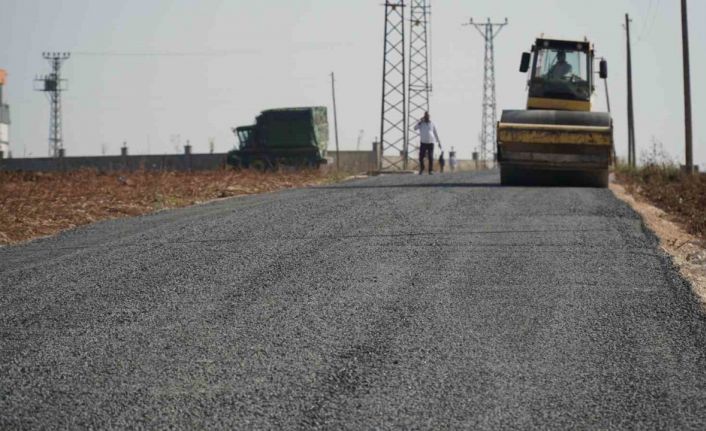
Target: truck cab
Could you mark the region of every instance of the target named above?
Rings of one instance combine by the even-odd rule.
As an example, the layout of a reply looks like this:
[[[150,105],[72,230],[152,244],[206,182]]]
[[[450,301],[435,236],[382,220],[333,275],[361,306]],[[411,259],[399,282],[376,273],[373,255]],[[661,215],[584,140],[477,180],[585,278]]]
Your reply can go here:
[[[325,107],[304,107],[302,108],[287,108],[273,109],[262,111],[257,117],[254,125],[236,127],[232,129],[237,138],[238,144],[237,148],[228,153],[227,163],[232,166],[262,170],[275,168],[279,166],[306,167],[317,167],[326,162],[326,153],[328,142],[328,130],[327,111]]]
[[[526,110],[504,110],[497,126],[497,145],[502,185],[551,185],[607,187],[613,146],[613,125],[610,113],[592,111],[591,99],[594,92],[594,47],[588,40],[563,40],[540,37],[536,39],[531,51],[522,54],[520,69],[521,73],[529,73]],[[607,62],[601,60],[599,74],[601,78],[607,78]]]
[[[593,82],[594,49],[588,41],[573,41],[545,39],[541,38],[536,40],[532,48],[532,53],[523,53],[520,70],[523,74],[529,71],[531,62],[531,71],[528,81],[528,91],[527,109],[591,112],[591,98],[595,88]],[[600,78],[607,79],[607,63],[603,59],[600,63]]]
[[[255,130],[255,126],[242,126],[236,128],[233,130],[237,137],[239,141],[239,149],[242,150],[252,147],[255,141],[254,136]]]

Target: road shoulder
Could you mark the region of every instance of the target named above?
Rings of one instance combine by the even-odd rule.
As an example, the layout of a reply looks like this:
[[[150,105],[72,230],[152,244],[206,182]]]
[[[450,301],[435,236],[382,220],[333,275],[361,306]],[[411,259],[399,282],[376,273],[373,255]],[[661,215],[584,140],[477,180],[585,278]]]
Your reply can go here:
[[[631,206],[642,218],[646,226],[657,235],[660,241],[660,246],[666,253],[670,255],[674,264],[685,279],[689,281],[694,292],[701,302],[702,308],[706,311],[706,251],[705,244],[693,235],[688,233],[678,224],[670,220],[670,216],[662,210],[654,206],[640,197],[636,197],[628,193],[622,185],[612,182],[609,187],[616,197]]]

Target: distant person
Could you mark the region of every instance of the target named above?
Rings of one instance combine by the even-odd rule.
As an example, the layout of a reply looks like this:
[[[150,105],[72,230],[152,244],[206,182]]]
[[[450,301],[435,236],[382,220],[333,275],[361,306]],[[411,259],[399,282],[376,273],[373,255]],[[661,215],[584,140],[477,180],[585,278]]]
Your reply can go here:
[[[557,55],[557,62],[550,68],[549,73],[550,78],[555,79],[562,79],[571,74],[572,72],[572,65],[566,62],[566,51],[559,51]]]
[[[457,167],[457,162],[456,153],[454,149],[454,147],[452,147],[450,152],[449,155],[449,161],[451,173],[455,171]]]
[[[429,175],[433,175],[433,167],[434,159],[433,155],[434,145],[437,142],[441,150],[441,145],[435,125],[430,120],[430,116],[428,112],[425,112],[423,119],[416,124],[414,129],[420,132],[420,148],[419,161],[420,167],[419,174],[422,175],[425,168],[424,161],[425,156],[427,157],[429,164],[428,171]]]
[[[438,161],[440,173],[442,173],[444,172],[445,164],[444,153],[442,150]]]

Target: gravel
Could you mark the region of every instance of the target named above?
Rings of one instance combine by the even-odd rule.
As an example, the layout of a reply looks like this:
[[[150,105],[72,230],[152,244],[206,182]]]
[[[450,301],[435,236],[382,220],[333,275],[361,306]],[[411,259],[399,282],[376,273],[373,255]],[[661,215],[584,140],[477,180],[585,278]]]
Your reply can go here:
[[[500,188],[496,172],[413,176],[384,176],[334,185],[238,198],[136,218],[103,222],[19,246],[0,248],[0,429],[153,428],[299,429],[440,428],[472,429],[523,428],[706,428],[706,322],[688,285],[680,277],[636,214],[605,189],[541,188]]]

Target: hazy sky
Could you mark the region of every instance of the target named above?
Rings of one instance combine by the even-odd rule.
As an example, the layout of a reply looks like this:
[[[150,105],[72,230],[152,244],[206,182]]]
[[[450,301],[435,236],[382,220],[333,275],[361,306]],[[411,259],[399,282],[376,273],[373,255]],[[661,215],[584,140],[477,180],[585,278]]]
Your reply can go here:
[[[229,128],[252,123],[258,111],[273,107],[331,105],[329,73],[336,71],[341,148],[355,149],[360,131],[364,130],[363,149],[379,134],[384,11],[380,0],[119,0],[0,0],[0,40],[6,41],[0,54],[0,67],[9,71],[4,97],[11,106],[11,149],[15,156],[47,156],[49,105],[44,94],[32,91],[35,75],[49,72],[48,64],[41,56],[42,51],[71,51],[73,55],[63,68],[71,90],[64,97],[64,144],[69,155],[117,153],[122,142],[127,141],[131,154],[175,152],[174,136],[191,141],[195,152],[208,152],[208,138],[215,138],[216,151],[226,151],[236,143]],[[654,139],[661,141],[671,157],[682,159],[684,146],[680,11],[679,0],[539,0],[532,1],[432,0],[434,89],[431,111],[446,149],[453,145],[467,159],[479,142],[483,41],[474,29],[460,25],[470,17],[508,19],[510,24],[496,39],[498,110],[524,107],[526,100],[526,76],[517,71],[520,56],[540,33],[567,38],[589,37],[610,65],[609,81],[618,155],[626,154],[626,108],[624,12],[633,17],[633,54],[638,154]],[[706,26],[695,25],[706,17],[706,2],[690,0],[695,159],[706,168],[706,127],[702,121],[706,115],[706,49]],[[601,84],[594,104],[599,111],[606,108]]]

